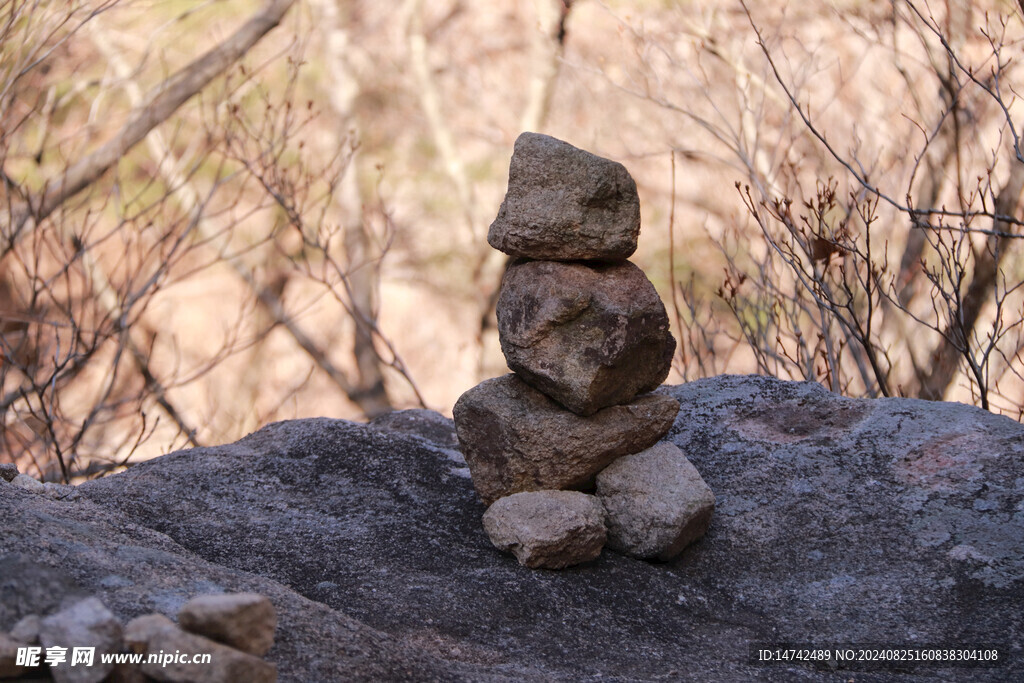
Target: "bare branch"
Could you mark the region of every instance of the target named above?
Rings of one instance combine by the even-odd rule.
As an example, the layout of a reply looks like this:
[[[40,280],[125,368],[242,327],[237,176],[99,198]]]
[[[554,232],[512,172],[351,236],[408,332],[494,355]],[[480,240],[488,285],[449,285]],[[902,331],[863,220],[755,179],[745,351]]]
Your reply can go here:
[[[147,96],[146,101],[132,116],[111,140],[69,167],[58,181],[45,189],[41,196],[14,211],[13,224],[3,231],[6,243],[3,254],[13,248],[26,232],[45,219],[66,201],[98,180],[129,150],[145,138],[148,133],[165,120],[215,78],[244,56],[258,41],[278,24],[295,0],[269,0],[262,10],[252,17],[225,41],[202,55],[159,85]]]

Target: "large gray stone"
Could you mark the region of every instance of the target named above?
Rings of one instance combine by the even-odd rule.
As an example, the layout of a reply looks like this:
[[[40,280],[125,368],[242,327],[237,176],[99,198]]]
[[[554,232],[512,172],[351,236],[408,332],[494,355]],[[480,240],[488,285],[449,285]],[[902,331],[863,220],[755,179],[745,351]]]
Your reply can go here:
[[[635,252],[640,225],[640,207],[635,183],[623,165],[584,151],[549,136],[529,132],[519,135],[510,165],[508,191],[489,230],[488,241],[491,246],[513,256],[552,260],[623,260]]]
[[[694,467],[673,443],[661,442],[641,452],[618,459],[596,476],[596,494],[607,511],[608,547],[633,556],[648,559],[668,560],[679,554],[684,548],[704,535],[710,522],[715,502],[714,494]]]
[[[275,423],[235,444],[182,451],[79,486],[80,499],[60,502],[0,483],[0,553],[20,552],[53,571],[58,567],[123,621],[157,610],[172,617],[191,596],[217,591],[251,591],[268,595],[279,612],[278,636],[266,659],[277,665],[281,681],[469,680],[560,681],[591,680],[638,681],[659,680],[864,682],[1024,680],[1024,425],[965,405],[900,399],[852,400],[834,395],[814,384],[727,375],[660,390],[680,400],[683,408],[667,438],[681,448],[716,493],[716,510],[707,535],[668,563],[650,563],[607,550],[591,563],[556,572],[529,571],[495,550],[479,523],[485,509],[448,451],[421,438],[326,418]],[[781,642],[832,644],[994,643],[1003,647],[1002,665],[992,669],[918,663],[854,662],[835,670],[803,660],[760,666],[749,658],[752,645]],[[19,596],[41,598],[24,563],[3,566],[0,557],[0,586],[18,585],[17,595],[0,594],[19,608],[2,630],[35,609]],[[8,570],[27,572],[14,581]]]
[[[580,492],[547,490],[519,493],[499,499],[488,508],[483,517],[483,527],[492,543],[501,550],[514,554],[522,565],[532,568],[560,569],[593,560],[599,556],[606,539],[605,512],[597,498]]]
[[[29,614],[47,614],[87,593],[100,598],[122,623],[155,610],[173,617],[190,598],[213,591],[257,592],[269,596],[277,608],[280,634],[265,659],[279,667],[281,681],[372,681],[420,678],[438,680],[489,680],[487,670],[475,662],[447,661],[412,637],[389,635],[348,616],[339,603],[332,608],[295,590],[291,578],[254,574],[242,568],[256,555],[299,577],[298,562],[311,570],[300,582],[316,593],[315,584],[338,586],[347,584],[346,572],[315,568],[327,553],[348,553],[349,549],[335,544],[339,537],[345,538],[344,521],[323,519],[324,502],[345,510],[344,498],[354,499],[357,486],[343,493],[337,482],[325,483],[326,495],[310,472],[304,473],[307,503],[277,498],[283,492],[281,476],[288,480],[288,456],[271,445],[273,439],[262,443],[278,454],[265,461],[244,444],[198,451],[214,458],[191,475],[181,471],[169,476],[187,476],[191,480],[171,483],[161,474],[146,484],[147,494],[133,494],[143,510],[160,498],[161,522],[97,505],[87,500],[57,501],[13,487],[0,487],[0,630],[9,629]],[[179,513],[193,518],[195,532],[205,537],[210,522],[221,529],[220,539],[196,540],[196,554],[155,528],[171,532]],[[244,524],[231,511],[237,503],[235,495],[255,484],[263,490],[262,503],[270,503],[274,512],[253,507]],[[315,428],[305,436],[306,446],[332,451],[338,435]],[[191,471],[190,457],[185,452],[140,466],[177,462]],[[314,525],[303,530],[286,521],[288,507]],[[481,546],[493,552],[479,526],[480,509],[473,512],[472,522],[481,537]],[[465,489],[464,503],[475,501],[468,479],[460,478]],[[180,485],[185,487],[166,499],[157,492]],[[275,546],[287,536],[297,545],[287,550]],[[424,454],[423,446],[411,440],[412,447],[403,452]],[[216,549],[216,561],[207,561],[201,554]],[[234,535],[242,528],[249,528],[243,536]],[[131,680],[126,670],[119,680]],[[358,457],[359,449],[345,448]]]
[[[628,262],[613,264],[593,264],[522,261],[511,264],[504,277],[497,306],[500,345],[510,368],[533,386],[579,415],[589,415],[608,406],[630,401],[635,395],[655,390],[669,373],[675,346],[665,308],[654,287],[639,268]]]
[[[678,403],[670,397],[652,394],[639,397],[629,404],[613,406],[584,417],[569,412],[515,375],[510,374],[483,382],[462,395],[453,409],[459,440],[479,496],[487,504],[513,493],[532,490],[585,488],[592,485],[594,476],[617,458],[648,448],[669,430],[679,409]]]

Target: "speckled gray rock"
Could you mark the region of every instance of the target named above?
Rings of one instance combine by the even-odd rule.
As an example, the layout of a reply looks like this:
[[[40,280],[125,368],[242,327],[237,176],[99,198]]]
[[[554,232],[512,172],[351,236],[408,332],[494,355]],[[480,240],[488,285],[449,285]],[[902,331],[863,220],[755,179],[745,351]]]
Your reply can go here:
[[[509,172],[508,190],[488,234],[488,241],[491,246],[512,256],[551,260],[623,260],[635,252],[640,225],[640,207],[635,183],[623,165],[582,150],[549,136],[528,132],[520,135],[515,144]]]
[[[188,655],[207,654],[211,655],[209,663],[194,663],[190,661],[179,661],[144,663],[138,666],[143,673],[160,681],[188,683],[223,683],[229,681],[236,681],[248,683],[274,683],[277,679],[277,673],[274,665],[259,658],[194,634],[184,632],[168,618],[158,613],[135,618],[124,627],[124,639],[126,647],[132,652],[144,655],[180,652]]]
[[[458,442],[453,421],[433,410],[421,409],[406,409],[393,411],[382,415],[369,422],[370,427],[385,431],[393,431],[417,436],[442,447],[458,449]]]
[[[658,441],[670,428],[679,409],[678,403],[670,397],[654,394],[644,395],[625,405],[612,406],[585,418],[569,412],[515,375],[510,374],[483,382],[462,395],[453,409],[459,440],[479,496],[487,504],[513,493],[534,490],[582,488],[592,484],[595,475],[618,457],[642,450]]]
[[[273,604],[264,596],[253,593],[234,593],[230,594],[209,594],[195,597],[185,604],[178,615],[178,623],[186,631],[212,639],[261,658],[272,647],[277,620]]]
[[[705,537],[668,563],[646,562],[607,550],[591,563],[556,572],[526,570],[493,548],[480,524],[485,508],[447,451],[416,437],[335,419],[304,419],[271,424],[234,444],[180,451],[78,486],[82,498],[69,504],[0,484],[0,631],[66,591],[42,571],[59,568],[124,621],[155,610],[172,617],[189,598],[206,592],[249,591],[268,595],[279,612],[278,636],[266,659],[276,664],[282,681],[573,681],[581,678],[623,681],[671,680],[908,683],[937,680],[999,683],[1024,677],[1024,425],[962,404],[896,399],[846,399],[815,385],[755,376],[721,376],[657,390],[682,403],[675,425],[665,437],[682,449],[717,495],[713,521]],[[794,661],[765,666],[750,661],[751,643],[1003,643],[1006,655],[996,669],[881,663],[855,663],[836,671]],[[4,562],[10,552],[28,555],[38,566]]]
[[[483,526],[491,542],[500,550],[514,554],[520,564],[532,568],[560,569],[593,560],[599,556],[606,539],[605,512],[600,502],[594,497],[580,492],[547,490],[519,493],[499,499],[488,508],[483,517]]]
[[[655,390],[669,373],[675,346],[665,308],[653,286],[640,269],[628,262],[613,264],[593,264],[520,261],[510,265],[504,277],[497,306],[500,345],[510,368],[530,384],[577,414],[588,415],[608,406],[630,401],[635,395]]]
[[[50,672],[57,683],[99,683],[114,669],[113,663],[103,663],[100,655],[120,653],[122,630],[121,624],[99,599],[91,597],[80,601],[58,612],[42,618],[40,624],[39,638],[43,648],[58,647],[68,648],[68,660],[61,665],[50,667]],[[93,666],[71,666],[72,647],[95,647]]]
[[[323,479],[330,495],[315,486],[300,494],[307,502],[286,501],[294,484],[315,484],[320,476],[304,470],[292,456],[299,453],[292,445],[265,438],[272,430],[243,444],[198,450],[152,461],[186,467],[174,474],[160,474],[145,486],[147,493],[130,493],[139,510],[119,512],[82,498],[72,502],[57,501],[13,487],[0,486],[0,631],[9,629],[30,614],[49,614],[90,595],[100,598],[122,623],[156,609],[171,617],[193,596],[216,591],[255,592],[268,596],[277,609],[280,633],[266,659],[279,667],[281,681],[370,681],[410,679],[413,673],[422,679],[464,681],[488,680],[488,669],[474,662],[448,661],[404,636],[393,636],[350,617],[340,601],[333,608],[290,587],[284,574],[246,570],[246,556],[260,556],[297,578],[293,560],[312,567],[326,556],[348,553],[346,525],[355,499],[368,507],[379,531],[393,518],[372,509],[379,500],[328,475]],[[390,454],[382,462],[398,463],[403,454],[416,456],[422,466],[434,455],[453,465],[450,460],[412,437],[384,438],[361,426],[334,420],[314,421],[295,447],[315,449],[329,459],[355,457],[359,465],[369,465],[375,457],[331,431],[330,425],[352,427]],[[272,487],[276,501],[266,516],[250,501],[244,522],[234,517],[235,496],[257,480],[264,493]],[[310,591],[329,574],[334,581],[345,582],[345,571],[312,569]],[[480,528],[480,507],[465,522],[477,530],[482,551],[494,552]],[[177,488],[164,477],[189,477],[189,484],[173,495],[157,494],[158,489]],[[463,487],[462,503],[476,503],[468,477],[454,477]],[[292,550],[268,550],[282,539],[270,530],[278,529],[296,544]],[[290,525],[290,508],[313,525],[304,531]],[[193,520],[185,526],[200,535],[190,539],[172,528],[185,517]],[[211,460],[192,471],[191,456],[211,453]],[[259,527],[243,538],[234,536],[237,530],[254,522]],[[446,510],[443,500],[428,503],[436,515]],[[328,508],[341,513],[338,518],[322,518]],[[206,524],[214,523],[221,531],[207,535]],[[382,482],[403,479],[393,473],[383,475]],[[383,547],[408,547],[407,543],[388,541]],[[240,478],[235,468],[245,463],[246,476]],[[125,682],[130,672],[113,672]],[[331,450],[342,443],[346,455]],[[156,515],[143,520],[143,509]],[[109,490],[100,497],[121,495]],[[105,490],[107,480],[95,480]]]
[[[607,511],[609,547],[633,556],[648,559],[669,560],[681,552],[684,548],[704,535],[710,522],[715,502],[714,494],[695,468],[673,443],[661,442],[644,451],[620,458],[596,476],[596,494]]]

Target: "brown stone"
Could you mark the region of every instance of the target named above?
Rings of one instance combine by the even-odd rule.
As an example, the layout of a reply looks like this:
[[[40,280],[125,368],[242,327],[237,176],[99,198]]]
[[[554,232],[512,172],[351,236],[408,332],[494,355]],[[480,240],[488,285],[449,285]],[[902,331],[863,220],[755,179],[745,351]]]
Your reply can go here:
[[[696,469],[674,443],[662,442],[646,450],[619,459],[598,475],[596,494],[607,510],[608,544],[610,548],[644,559],[668,560],[680,553],[684,548],[704,535],[708,527],[715,504],[714,494]]]
[[[605,407],[630,401],[636,395],[656,389],[669,373],[675,346],[665,308],[653,286],[640,269],[628,262],[613,264],[560,263],[545,261],[521,261],[511,264],[504,277],[497,306],[500,345],[510,368],[535,387],[579,415],[589,415]]]
[[[569,412],[516,376],[510,374],[483,382],[462,395],[453,410],[460,445],[469,467],[477,493],[487,505],[501,497],[522,491],[582,488],[592,484],[594,476],[617,458],[645,449],[658,441],[671,427],[679,408],[678,401],[656,393],[642,396],[628,404],[612,406],[585,418]]]
[[[257,656],[264,656],[272,648],[277,620],[275,609],[267,597],[253,593],[201,595],[188,601],[179,612],[178,621],[181,627],[189,632],[204,636]]]
[[[598,558],[606,539],[605,511],[596,497],[574,491],[545,490],[519,493],[499,499],[490,506],[483,516],[483,526],[491,541],[498,549],[514,554],[522,565],[532,568],[560,569]]]
[[[623,165],[582,150],[549,136],[528,132],[520,135],[515,144],[509,172],[508,190],[488,234],[488,241],[491,246],[510,255],[547,260],[623,260],[635,252],[640,225],[640,206],[635,183]]]
[[[152,614],[134,619],[126,625],[124,633],[125,644],[132,652],[149,655],[156,655],[161,661],[143,663],[139,667],[145,675],[160,681],[201,683],[222,683],[228,681],[243,681],[247,683],[272,683],[277,680],[277,673],[274,665],[259,658],[200,636],[185,632],[164,615]],[[210,662],[196,662],[192,658],[208,654]]]

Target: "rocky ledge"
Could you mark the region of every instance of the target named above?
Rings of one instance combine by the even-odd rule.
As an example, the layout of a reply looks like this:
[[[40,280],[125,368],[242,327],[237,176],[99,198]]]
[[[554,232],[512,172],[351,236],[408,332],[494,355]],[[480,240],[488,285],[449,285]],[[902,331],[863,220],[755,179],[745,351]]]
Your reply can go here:
[[[718,503],[707,534],[668,563],[651,563],[608,551],[591,563],[560,571],[531,571],[491,545],[480,523],[484,512],[453,439],[451,422],[426,411],[398,413],[375,425],[316,418],[273,424],[232,445],[177,452],[85,485],[59,499],[0,480],[0,631],[8,631],[27,614],[51,615],[73,596],[96,596],[122,623],[154,611],[172,618],[196,595],[246,591],[268,596],[277,612],[276,638],[265,659],[276,667],[280,680],[729,680],[828,681],[1021,680],[1024,672],[1024,425],[964,405],[899,399],[853,400],[833,395],[814,383],[790,383],[762,377],[725,376],[661,389],[683,406],[667,438],[686,454],[714,491]],[[843,665],[792,662],[763,666],[751,661],[751,647],[778,644],[998,646],[999,667],[970,669],[908,664]]]

